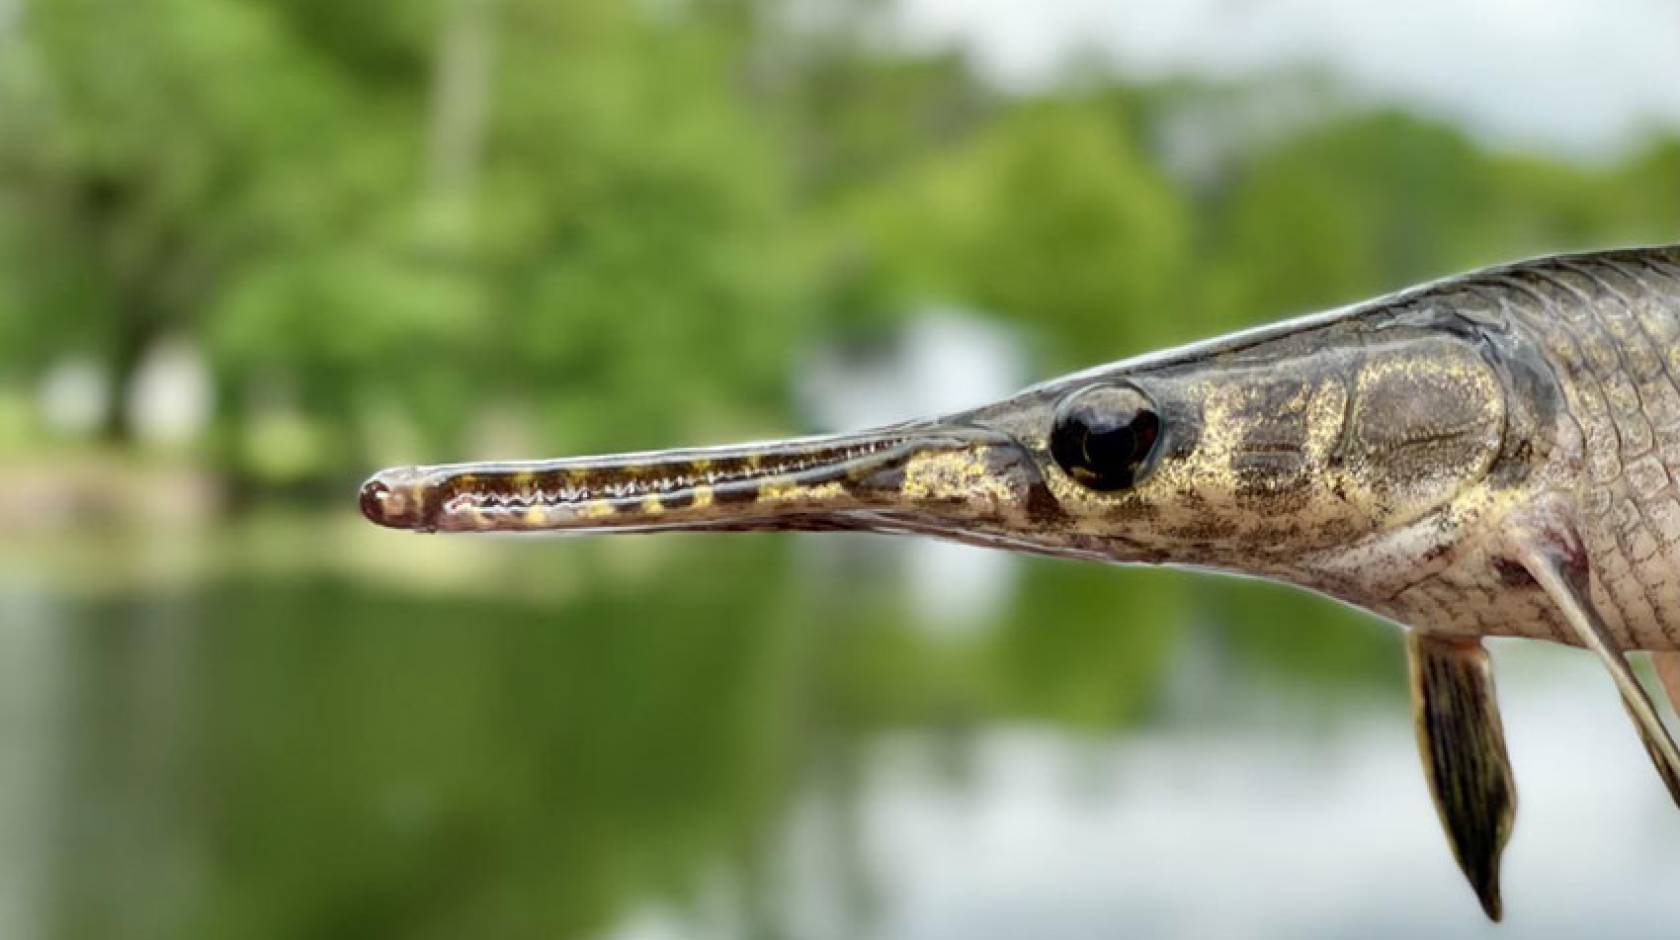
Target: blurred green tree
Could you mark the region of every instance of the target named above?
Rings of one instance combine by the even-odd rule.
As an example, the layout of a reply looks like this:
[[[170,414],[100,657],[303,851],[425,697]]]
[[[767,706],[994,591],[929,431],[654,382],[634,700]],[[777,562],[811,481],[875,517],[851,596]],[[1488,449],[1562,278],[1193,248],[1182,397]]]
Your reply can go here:
[[[208,306],[247,260],[282,239],[299,237],[333,217],[354,218],[362,206],[351,186],[334,185],[357,178],[336,145],[348,120],[331,73],[292,42],[268,10],[245,3],[168,1],[155,4],[111,4],[82,0],[37,0],[25,7],[0,91],[0,164],[13,214],[5,269],[29,300],[28,361],[39,364],[58,351],[77,350],[99,354],[112,374],[106,433],[118,441],[127,437],[129,379],[150,344],[164,334],[197,329]]]
[[[865,192],[839,214],[837,242],[870,245],[885,288],[902,308],[916,301],[960,301],[1020,325],[1047,344],[1050,367],[1063,367],[1144,349],[1173,334],[1172,321],[1185,311],[1190,221],[1183,198],[1127,137],[1124,126],[1099,106],[1074,102],[1018,106],[961,145],[937,152],[909,173]]]
[[[1205,302],[1218,329],[1359,300],[1369,294],[1449,272],[1471,254],[1490,195],[1482,185],[1483,157],[1461,132],[1404,114],[1384,112],[1338,120],[1288,136],[1252,157],[1226,180],[1209,221],[1210,276]]]
[[[1664,164],[1664,149],[1654,146],[1625,167],[1610,170],[1572,165],[1547,157],[1489,152],[1453,126],[1397,111],[1346,115],[1287,135],[1252,153],[1218,187],[1204,221],[1208,277],[1205,301],[1212,329],[1218,330],[1353,301],[1468,268],[1545,253],[1672,237],[1673,204],[1661,198],[1672,189],[1672,166]]]
[[[35,0],[20,26],[28,65],[5,70],[4,192],[18,210],[3,262],[33,309],[31,363],[66,350],[97,350],[114,377],[108,435],[125,439],[129,377],[149,345],[170,332],[196,333],[211,350],[227,423],[236,428],[262,390],[280,388],[310,418],[335,429],[338,459],[352,462],[369,399],[410,414],[437,452],[455,443],[475,404],[506,397],[535,403],[557,445],[619,444],[644,427],[648,444],[685,423],[772,424],[780,407],[785,355],[799,319],[785,219],[785,185],[768,137],[746,115],[731,54],[740,38],[680,8],[658,17],[632,6],[469,0],[415,5],[187,0],[113,7],[91,0]]]
[[[669,440],[693,425],[771,424],[780,407],[785,355],[797,322],[783,218],[783,183],[766,138],[747,121],[732,82],[731,35],[682,18],[657,22],[633,7],[458,0],[441,22],[435,66],[410,83],[430,95],[423,178],[395,198],[384,221],[351,244],[306,245],[269,259],[235,294],[217,339],[225,358],[249,368],[303,366],[345,393],[333,411],[384,396],[421,420],[433,457],[460,452],[462,428],[486,405],[512,401],[549,448],[643,446]]]

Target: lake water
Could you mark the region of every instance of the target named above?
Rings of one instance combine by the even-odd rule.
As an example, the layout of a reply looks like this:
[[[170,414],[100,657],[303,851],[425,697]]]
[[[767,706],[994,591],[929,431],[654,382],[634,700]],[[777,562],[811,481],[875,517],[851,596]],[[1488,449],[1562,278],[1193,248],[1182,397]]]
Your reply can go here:
[[[1668,936],[1680,912],[1680,823],[1600,669],[1580,652],[1513,642],[1494,649],[1522,805],[1505,867],[1507,925],[1487,926],[1449,855],[1417,767],[1397,633],[1326,602],[1235,580],[1032,561],[1015,568],[994,612],[946,623],[899,576],[936,577],[884,539],[676,538],[612,542],[423,539],[276,520],[186,538],[89,536],[75,544],[14,547],[0,562],[0,936],[420,936],[905,938],[1184,936]]]

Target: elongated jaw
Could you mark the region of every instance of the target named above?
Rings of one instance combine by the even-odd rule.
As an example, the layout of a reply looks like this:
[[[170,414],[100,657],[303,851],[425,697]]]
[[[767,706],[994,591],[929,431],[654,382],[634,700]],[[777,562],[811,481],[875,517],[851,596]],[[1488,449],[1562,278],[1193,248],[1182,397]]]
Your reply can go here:
[[[713,449],[672,451],[570,460],[463,464],[389,469],[374,475],[361,489],[362,514],[383,526],[421,531],[552,531],[743,530],[919,527],[1022,523],[1031,508],[1052,504],[1030,456],[1011,437],[993,430],[960,426],[920,425],[859,434]]]

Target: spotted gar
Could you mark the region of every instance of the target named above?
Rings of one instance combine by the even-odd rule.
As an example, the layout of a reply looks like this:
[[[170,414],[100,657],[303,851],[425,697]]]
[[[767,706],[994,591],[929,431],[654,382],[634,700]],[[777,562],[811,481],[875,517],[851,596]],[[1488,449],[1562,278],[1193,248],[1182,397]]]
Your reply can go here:
[[[1118,563],[1165,564],[1247,574],[1295,584],[1379,614],[1406,629],[1419,754],[1452,850],[1490,918],[1500,918],[1499,860],[1513,823],[1516,796],[1482,637],[1519,636],[1588,648],[1604,662],[1671,795],[1680,803],[1680,755],[1625,654],[1649,650],[1672,697],[1680,698],[1680,245],[1557,256],[1476,271],[1348,307],[1135,358],[1050,381],[976,410],[861,433],[730,447],[560,460],[396,468],[377,473],[360,491],[362,513],[380,525],[426,531],[868,530],[926,535],[1032,553]]]

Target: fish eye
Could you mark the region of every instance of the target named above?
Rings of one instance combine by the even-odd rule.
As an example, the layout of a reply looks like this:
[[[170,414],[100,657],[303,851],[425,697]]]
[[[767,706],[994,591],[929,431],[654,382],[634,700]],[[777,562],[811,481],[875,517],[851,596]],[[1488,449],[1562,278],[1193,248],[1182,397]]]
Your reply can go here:
[[[1050,436],[1050,452],[1055,461],[1074,481],[1089,489],[1107,492],[1130,488],[1150,471],[1160,435],[1160,417],[1152,401],[1143,392],[1129,385],[1105,385],[1082,388],[1066,397],[1056,409]]]

